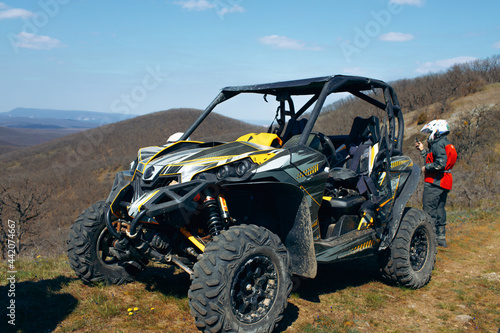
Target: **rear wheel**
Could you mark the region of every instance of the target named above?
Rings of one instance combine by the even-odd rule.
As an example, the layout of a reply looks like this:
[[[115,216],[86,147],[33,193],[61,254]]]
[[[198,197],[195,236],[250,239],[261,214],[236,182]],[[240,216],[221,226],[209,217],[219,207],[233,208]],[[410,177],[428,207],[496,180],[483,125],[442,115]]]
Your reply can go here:
[[[214,238],[194,267],[193,281],[188,294],[192,314],[195,318],[197,327],[203,332],[271,332],[282,317],[292,286],[288,252],[278,237],[265,228],[254,226],[244,225],[233,227]]]
[[[401,222],[400,227],[391,246],[379,255],[379,261],[382,277],[390,283],[404,286],[409,288],[416,289],[420,288],[427,284],[430,280],[435,261],[437,249],[435,234],[429,216],[421,210],[411,208],[406,210]]]
[[[103,282],[107,284],[121,284],[133,281],[136,276],[142,271],[145,265],[144,263],[135,261],[121,261],[112,255],[110,251],[116,239],[107,230],[104,217],[108,206],[104,201],[100,201],[91,206],[82,213],[77,219],[71,228],[68,244],[68,256],[70,265],[77,275],[80,278],[86,283],[96,283]]]

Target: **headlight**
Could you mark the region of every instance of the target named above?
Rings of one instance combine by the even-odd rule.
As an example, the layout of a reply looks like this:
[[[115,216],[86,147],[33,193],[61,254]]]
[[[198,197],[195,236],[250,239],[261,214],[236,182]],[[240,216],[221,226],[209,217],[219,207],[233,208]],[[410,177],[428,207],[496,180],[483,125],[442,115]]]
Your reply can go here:
[[[144,174],[143,178],[146,180],[152,177],[152,176],[154,172],[154,168],[155,167],[151,166],[147,168]]]
[[[237,175],[237,176],[241,177],[246,174],[246,173],[251,167],[253,163],[251,161],[247,160],[244,160],[236,164],[235,170]]]
[[[218,180],[220,180],[225,178],[229,176],[230,171],[228,166],[224,166],[220,168],[219,168],[216,173]]]
[[[216,177],[217,181],[220,181],[224,179],[236,178],[238,179],[246,177],[244,176],[249,176],[249,172],[258,165],[250,160],[252,159],[246,158],[245,159],[238,161],[198,174],[195,179],[203,178],[201,179],[210,179],[210,177],[214,177],[212,179]]]

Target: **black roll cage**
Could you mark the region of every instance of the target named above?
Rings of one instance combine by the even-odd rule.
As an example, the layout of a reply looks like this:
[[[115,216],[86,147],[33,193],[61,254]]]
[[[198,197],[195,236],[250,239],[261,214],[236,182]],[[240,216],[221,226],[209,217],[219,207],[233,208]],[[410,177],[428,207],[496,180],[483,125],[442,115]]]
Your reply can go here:
[[[365,77],[340,75],[262,84],[242,86],[234,86],[223,88],[220,92],[193,124],[182,135],[181,140],[186,140],[213,110],[219,104],[232,98],[241,93],[255,93],[265,95],[273,95],[280,102],[278,123],[280,127],[278,132],[282,131],[287,115],[292,119],[297,119],[316,102],[311,112],[307,123],[301,135],[298,145],[304,145],[312,130],[328,95],[334,93],[347,92],[385,111],[387,115],[389,128],[387,130],[390,155],[398,155],[402,153],[402,146],[404,130],[404,122],[398,98],[393,88],[383,81]],[[303,96],[313,95],[297,112],[295,110],[291,96]],[[373,91],[380,88],[383,92],[385,104],[362,92]],[[285,107],[285,102],[288,103],[289,111]]]

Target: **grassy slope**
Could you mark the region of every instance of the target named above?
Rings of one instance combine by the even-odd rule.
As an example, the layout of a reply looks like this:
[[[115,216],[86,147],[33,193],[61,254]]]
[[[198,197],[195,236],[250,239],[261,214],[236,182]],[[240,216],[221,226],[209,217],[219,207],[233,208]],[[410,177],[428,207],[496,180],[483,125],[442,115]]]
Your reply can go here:
[[[314,280],[304,281],[300,289],[291,296],[283,321],[276,331],[297,332],[461,332],[472,330],[479,332],[496,332],[500,326],[500,224],[500,218],[493,212],[468,211],[450,213],[449,248],[440,250],[431,282],[419,291],[385,285],[376,279],[375,271],[376,267],[373,260],[322,267]],[[187,274],[172,267],[150,267],[142,274],[137,282],[121,286],[85,286],[68,267],[65,256],[54,259],[40,257],[33,260],[21,260],[16,262],[17,274],[16,296],[17,332],[198,332],[189,313],[187,294],[190,282]],[[6,318],[3,305],[0,331],[5,332]],[[6,280],[2,280],[0,290],[3,298],[7,293]],[[5,268],[2,264],[1,275],[5,277]],[[459,316],[468,316],[463,322]]]

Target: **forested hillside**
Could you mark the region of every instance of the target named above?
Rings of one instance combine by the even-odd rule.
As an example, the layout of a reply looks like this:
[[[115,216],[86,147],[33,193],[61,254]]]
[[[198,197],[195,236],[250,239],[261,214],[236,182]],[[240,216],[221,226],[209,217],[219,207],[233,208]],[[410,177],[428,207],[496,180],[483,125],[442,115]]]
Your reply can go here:
[[[165,144],[168,137],[173,133],[187,129],[202,111],[190,109],[176,109],[147,115],[74,134],[39,145],[18,150],[0,155],[0,167],[3,171],[0,177],[0,215],[2,219],[0,237],[2,247],[7,246],[5,241],[7,219],[17,220],[19,229],[17,234],[20,242],[21,255],[28,256],[34,253],[61,253],[64,249],[64,244],[70,226],[81,211],[96,201],[105,199],[109,192],[116,172],[128,168],[131,161],[136,158],[137,150],[142,147]],[[212,113],[195,132],[191,139],[204,141],[215,140],[233,140],[243,134],[262,130],[263,128]]]
[[[468,63],[455,65],[446,71],[427,75],[411,79],[403,79],[391,83],[397,93],[405,119],[405,132],[404,153],[410,156],[417,163],[424,164],[414,147],[414,139],[416,135],[424,143],[427,136],[418,133],[424,124],[434,119],[445,119],[449,121],[451,132],[448,139],[457,147],[458,161],[454,169],[454,189],[450,192],[448,204],[449,208],[480,207],[490,207],[497,204],[499,190],[496,184],[500,183],[499,167],[500,155],[500,134],[498,130],[500,123],[500,54],[493,57]],[[382,121],[385,113],[358,99],[345,98],[326,107],[315,129],[328,133],[348,134],[354,117],[359,116],[366,117],[375,113]],[[411,199],[411,205],[420,205],[422,185]],[[374,98],[383,98],[383,96],[375,96],[371,93]]]

